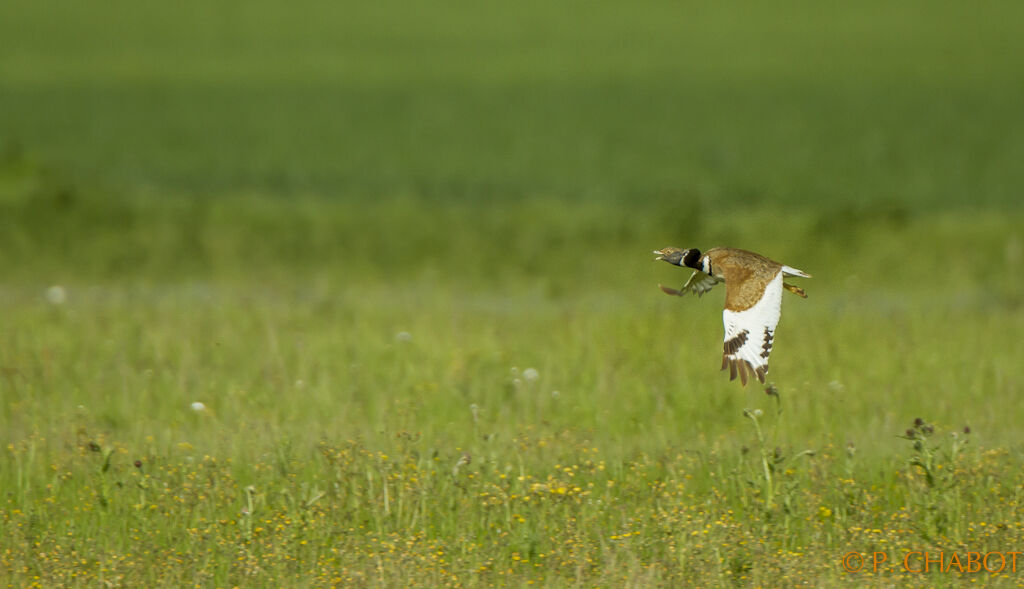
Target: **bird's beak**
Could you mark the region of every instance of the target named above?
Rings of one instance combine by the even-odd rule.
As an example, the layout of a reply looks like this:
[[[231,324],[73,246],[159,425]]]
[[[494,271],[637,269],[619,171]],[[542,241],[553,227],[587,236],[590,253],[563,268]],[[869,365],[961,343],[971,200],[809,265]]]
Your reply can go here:
[[[659,250],[655,250],[651,253],[658,254],[658,257],[654,258],[654,261],[663,260],[665,259],[663,252]]]

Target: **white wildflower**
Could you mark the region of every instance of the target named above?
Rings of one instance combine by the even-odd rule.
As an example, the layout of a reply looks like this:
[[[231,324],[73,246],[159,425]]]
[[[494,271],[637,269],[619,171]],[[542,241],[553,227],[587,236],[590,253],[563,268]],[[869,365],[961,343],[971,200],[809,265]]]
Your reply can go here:
[[[67,296],[65,289],[61,286],[55,285],[48,288],[45,293],[45,297],[48,302],[53,305],[61,305],[66,302]]]

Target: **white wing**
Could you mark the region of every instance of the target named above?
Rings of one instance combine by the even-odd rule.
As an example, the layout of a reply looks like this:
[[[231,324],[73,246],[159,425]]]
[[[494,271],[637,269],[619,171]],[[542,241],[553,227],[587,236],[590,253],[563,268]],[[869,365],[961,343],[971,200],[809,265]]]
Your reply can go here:
[[[794,276],[807,278],[811,278],[812,276],[801,270],[791,267],[787,265],[783,265],[782,268],[784,275],[789,276]]]
[[[764,383],[768,365],[768,359],[773,345],[774,333],[780,317],[783,282],[783,273],[779,272],[766,286],[762,298],[750,308],[742,311],[731,311],[727,309],[723,311],[723,321],[725,329],[723,362],[722,369],[730,368],[730,380],[735,379],[738,372],[744,385],[748,382],[748,374]]]

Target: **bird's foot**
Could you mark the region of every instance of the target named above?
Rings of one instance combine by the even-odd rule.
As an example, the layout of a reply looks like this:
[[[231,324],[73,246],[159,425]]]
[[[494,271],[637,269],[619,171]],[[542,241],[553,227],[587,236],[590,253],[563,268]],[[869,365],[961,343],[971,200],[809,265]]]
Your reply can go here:
[[[807,298],[805,291],[801,288],[787,283],[783,283],[783,287],[787,290],[803,298]]]

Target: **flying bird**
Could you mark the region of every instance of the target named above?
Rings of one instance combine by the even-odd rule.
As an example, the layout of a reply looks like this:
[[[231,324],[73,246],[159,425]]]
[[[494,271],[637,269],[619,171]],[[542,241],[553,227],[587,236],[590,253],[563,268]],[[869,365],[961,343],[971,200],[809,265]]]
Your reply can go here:
[[[780,317],[783,288],[806,299],[806,295],[801,288],[784,282],[784,278],[793,276],[811,278],[806,272],[774,261],[756,253],[740,249],[719,247],[702,252],[697,249],[666,248],[654,251],[658,258],[676,266],[691,268],[695,270],[685,284],[678,290],[659,285],[664,293],[677,296],[693,293],[701,296],[723,281],[726,291],[723,321],[725,330],[722,370],[729,368],[731,381],[739,375],[744,387],[751,376],[764,383],[775,332]]]

